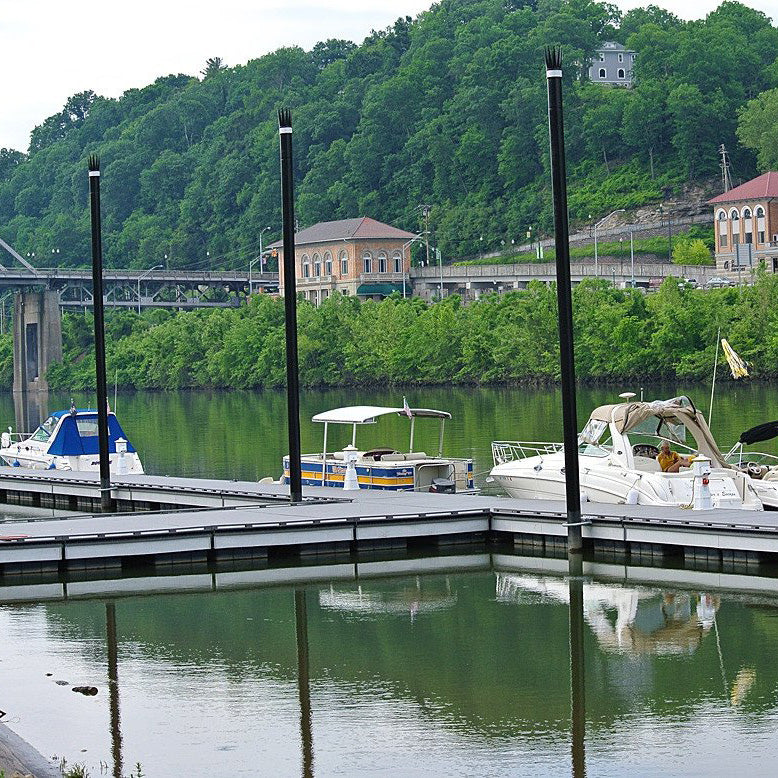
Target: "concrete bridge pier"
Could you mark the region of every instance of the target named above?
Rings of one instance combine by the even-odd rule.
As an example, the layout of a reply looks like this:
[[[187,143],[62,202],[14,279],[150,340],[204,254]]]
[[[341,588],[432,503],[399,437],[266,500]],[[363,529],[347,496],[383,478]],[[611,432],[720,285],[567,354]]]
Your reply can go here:
[[[45,378],[46,371],[51,363],[62,359],[62,337],[59,300],[59,294],[55,291],[48,290],[39,292],[17,292],[14,297],[14,373],[13,392],[29,392],[48,391],[48,383]]]

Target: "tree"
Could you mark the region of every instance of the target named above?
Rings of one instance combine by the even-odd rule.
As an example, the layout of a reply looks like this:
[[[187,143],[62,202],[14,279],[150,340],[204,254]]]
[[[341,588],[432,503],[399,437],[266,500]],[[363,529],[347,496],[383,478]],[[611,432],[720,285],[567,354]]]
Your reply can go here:
[[[223,58],[217,56],[218,57],[211,57],[206,60],[206,65],[200,72],[204,80],[214,76],[227,68],[222,59]]]
[[[672,256],[675,264],[699,265],[712,264],[711,252],[701,239],[674,240]]]
[[[759,168],[764,171],[778,169],[778,89],[773,89],[762,93],[745,105],[738,114],[738,122],[737,135],[742,144],[756,153]]]

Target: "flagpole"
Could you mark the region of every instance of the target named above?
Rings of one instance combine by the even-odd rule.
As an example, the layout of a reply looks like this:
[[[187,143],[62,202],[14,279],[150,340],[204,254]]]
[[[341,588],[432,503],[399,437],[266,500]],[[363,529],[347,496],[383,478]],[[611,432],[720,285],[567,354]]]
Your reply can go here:
[[[715,389],[717,365],[718,353],[720,341],[720,326],[718,330],[716,342],[716,348],[714,365],[709,412],[708,421],[708,427],[711,428],[712,418],[712,413],[714,393]]]

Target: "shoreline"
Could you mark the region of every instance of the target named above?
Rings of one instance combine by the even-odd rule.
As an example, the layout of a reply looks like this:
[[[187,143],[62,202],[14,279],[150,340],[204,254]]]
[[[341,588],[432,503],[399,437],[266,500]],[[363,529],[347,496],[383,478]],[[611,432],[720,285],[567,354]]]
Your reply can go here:
[[[47,759],[31,745],[14,732],[8,725],[0,722],[0,770],[5,774],[5,778],[15,778],[19,776],[33,776],[33,778],[62,778],[62,773],[57,764]]]

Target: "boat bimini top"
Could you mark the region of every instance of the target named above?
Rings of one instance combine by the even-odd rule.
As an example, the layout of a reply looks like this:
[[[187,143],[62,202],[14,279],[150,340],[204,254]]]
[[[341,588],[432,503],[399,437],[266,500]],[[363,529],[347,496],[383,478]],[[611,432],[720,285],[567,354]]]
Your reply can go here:
[[[658,437],[684,444],[682,437],[686,429],[696,441],[698,452],[711,460],[712,464],[717,467],[730,467],[718,447],[702,414],[688,397],[682,396],[664,400],[645,402],[629,402],[600,406],[593,411],[580,437],[581,442],[596,445],[609,424],[616,448],[616,435],[624,436],[631,432]],[[627,456],[631,459],[631,451]]]
[[[375,424],[380,416],[395,415],[410,418],[410,437],[409,452],[413,451],[414,426],[416,418],[436,418],[440,420],[439,448],[438,456],[441,456],[444,426],[446,420],[452,418],[449,412],[431,409],[402,407],[362,406],[348,406],[323,412],[313,416],[311,421],[324,423],[324,440],[323,453],[326,453],[327,443],[327,429],[329,424],[351,424],[353,429],[351,445],[355,446],[357,425],[370,424]]]

